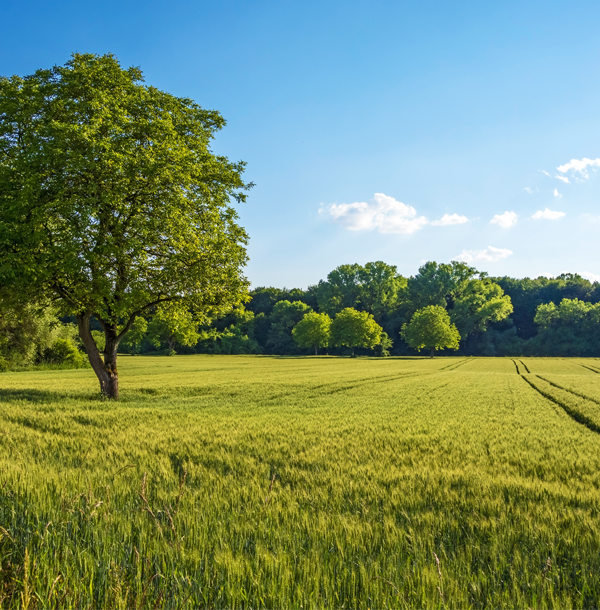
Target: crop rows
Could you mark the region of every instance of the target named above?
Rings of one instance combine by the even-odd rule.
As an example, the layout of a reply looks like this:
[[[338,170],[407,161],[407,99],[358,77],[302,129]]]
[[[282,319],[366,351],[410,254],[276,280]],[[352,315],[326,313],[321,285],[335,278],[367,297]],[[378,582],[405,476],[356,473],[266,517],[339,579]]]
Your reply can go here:
[[[380,359],[218,357],[124,358],[122,402],[99,401],[90,371],[73,371],[3,374],[0,395],[0,534],[2,606],[7,608],[386,607],[559,607],[592,608],[600,604],[600,451],[600,362],[595,360],[495,359]]]

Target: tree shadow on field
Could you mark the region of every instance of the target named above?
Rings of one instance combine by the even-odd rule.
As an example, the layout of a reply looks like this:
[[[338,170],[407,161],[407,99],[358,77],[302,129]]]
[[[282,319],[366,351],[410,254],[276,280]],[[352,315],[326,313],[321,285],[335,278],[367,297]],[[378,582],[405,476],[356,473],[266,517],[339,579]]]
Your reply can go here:
[[[48,403],[60,401],[65,399],[83,401],[100,400],[99,395],[90,393],[72,392],[57,392],[47,391],[29,388],[24,389],[0,389],[0,402],[11,402],[24,401],[32,403]]]

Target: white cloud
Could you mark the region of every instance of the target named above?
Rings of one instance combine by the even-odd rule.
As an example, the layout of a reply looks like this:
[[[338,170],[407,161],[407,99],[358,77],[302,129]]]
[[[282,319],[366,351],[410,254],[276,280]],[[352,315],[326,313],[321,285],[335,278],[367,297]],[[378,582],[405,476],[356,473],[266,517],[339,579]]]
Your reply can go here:
[[[399,233],[410,234],[416,232],[429,222],[425,216],[417,216],[416,209],[382,193],[375,193],[374,198],[368,202],[359,202],[348,204],[333,204],[320,209],[319,213],[328,215],[332,221],[340,224],[347,229],[355,231],[376,229],[381,233]]]
[[[495,215],[490,222],[490,224],[497,224],[503,228],[508,228],[512,226],[517,223],[518,216],[515,212],[511,211],[507,211],[502,214]]]
[[[556,175],[555,178],[564,182],[565,183],[570,184],[570,182],[568,178],[564,176],[560,176]]]
[[[580,159],[582,160],[573,159],[568,163],[564,165],[557,167],[557,170],[562,173],[566,173],[570,171],[574,173],[579,173],[582,179],[586,179],[590,177],[587,170],[588,167],[600,167],[600,158],[594,160],[586,158]]]
[[[559,199],[562,198],[562,193],[561,195],[555,187],[554,192],[554,197]]]
[[[461,215],[454,213],[456,214],[444,214],[441,219],[433,221],[431,224],[433,225],[440,226],[454,225],[466,223],[469,219],[465,216]]]
[[[579,272],[579,275],[586,279],[587,279],[592,282],[600,282],[600,274],[596,274],[589,272]]]
[[[533,219],[539,219],[556,220],[561,218],[567,215],[563,212],[557,211],[553,211],[547,208],[542,211],[538,211],[534,214],[532,216]]]
[[[547,171],[543,170],[538,170],[540,171],[544,174],[549,177],[551,177],[551,176]]]
[[[514,253],[511,250],[502,248],[497,248],[490,246],[482,250],[465,250],[459,255],[452,259],[469,263],[473,263],[482,261],[489,262],[494,262],[508,257]]]
[[[531,188],[527,187],[526,186],[523,190],[527,192],[528,194],[532,194],[533,192],[533,190]]]

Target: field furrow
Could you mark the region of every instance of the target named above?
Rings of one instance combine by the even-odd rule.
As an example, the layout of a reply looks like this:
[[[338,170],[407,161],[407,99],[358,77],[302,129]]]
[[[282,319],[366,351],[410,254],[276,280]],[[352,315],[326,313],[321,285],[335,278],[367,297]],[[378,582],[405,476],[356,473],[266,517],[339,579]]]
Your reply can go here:
[[[600,603],[600,434],[600,376],[582,367],[587,361],[474,358],[296,358],[181,356],[122,358],[122,402],[99,401],[90,371],[7,373],[0,375],[0,591],[5,607],[20,607],[25,582],[34,607],[89,608],[373,607],[426,608],[598,607]]]

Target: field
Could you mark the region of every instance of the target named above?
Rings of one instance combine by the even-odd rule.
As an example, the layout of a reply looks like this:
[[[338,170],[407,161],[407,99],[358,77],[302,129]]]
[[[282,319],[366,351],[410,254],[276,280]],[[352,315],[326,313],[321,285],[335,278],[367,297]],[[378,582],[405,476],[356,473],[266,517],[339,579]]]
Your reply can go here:
[[[591,359],[513,359],[457,358],[416,359],[279,358],[248,356],[179,356],[171,357],[120,357],[121,402],[100,401],[91,370],[2,373],[0,378],[0,607],[7,608],[548,608],[598,608],[600,604],[600,361]]]

